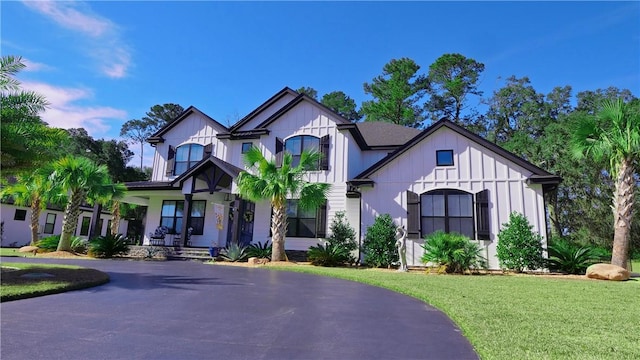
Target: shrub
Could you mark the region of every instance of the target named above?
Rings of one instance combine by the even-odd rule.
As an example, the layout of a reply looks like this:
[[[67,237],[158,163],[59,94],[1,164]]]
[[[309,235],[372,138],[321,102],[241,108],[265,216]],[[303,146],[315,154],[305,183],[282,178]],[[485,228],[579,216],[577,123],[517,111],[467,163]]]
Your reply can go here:
[[[319,244],[319,245],[310,247],[308,251],[308,259],[313,265],[326,266],[337,266],[354,264],[356,259],[352,252],[358,249],[355,231],[346,220],[344,211],[340,211],[335,214],[330,227],[331,234],[326,240],[326,245]]]
[[[389,267],[400,260],[395,246],[396,238],[396,227],[390,215],[384,214],[376,218],[373,225],[367,228],[365,238],[363,243],[364,261],[367,265],[375,267]]]
[[[329,243],[325,245],[320,244],[316,246],[311,246],[308,251],[307,256],[312,265],[320,266],[333,267],[343,265],[352,261],[353,257],[350,252],[345,248],[340,246],[336,246]]]
[[[563,239],[554,239],[552,243],[548,247],[548,251],[549,257],[547,261],[550,270],[571,274],[585,274],[587,267],[597,262],[601,259],[592,248],[580,246]]]
[[[247,258],[247,247],[240,245],[236,243],[231,243],[225,248],[221,250],[220,256],[224,259],[228,261],[234,262],[241,261]]]
[[[250,244],[247,250],[247,257],[267,258],[271,258],[272,250],[272,246],[267,239],[264,245],[260,242],[256,244]]]
[[[60,240],[60,235],[53,235],[40,239],[36,244],[36,246],[45,251],[48,252],[56,251]],[[87,242],[81,238],[74,235],[71,239],[71,250],[76,253],[80,253],[85,254],[87,251]]]
[[[516,212],[512,212],[507,223],[503,224],[503,227],[498,234],[497,255],[502,267],[512,271],[521,272],[525,269],[532,270],[541,268],[544,263],[542,255],[542,238],[539,234],[532,231],[533,227],[523,215]]]
[[[93,257],[105,258],[109,258],[126,254],[129,250],[129,246],[122,234],[113,235],[109,234],[105,236],[100,236],[90,240],[89,243],[89,249],[88,254]]]
[[[44,250],[45,251],[49,252],[50,251],[56,251],[57,248],[60,240],[60,235],[53,235],[51,236],[45,237],[39,240],[36,244],[37,247]]]
[[[486,268],[485,261],[481,254],[482,249],[467,237],[457,233],[446,233],[442,231],[437,231],[425,237],[425,241],[423,245],[424,253],[422,259],[423,263],[431,262],[437,264],[447,273],[463,273],[471,269]]]

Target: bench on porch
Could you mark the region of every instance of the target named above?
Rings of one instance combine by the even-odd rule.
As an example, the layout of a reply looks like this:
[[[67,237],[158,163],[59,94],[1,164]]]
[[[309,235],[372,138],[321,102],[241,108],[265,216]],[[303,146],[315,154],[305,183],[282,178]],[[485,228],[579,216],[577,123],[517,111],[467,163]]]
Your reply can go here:
[[[153,233],[149,233],[150,243],[150,245],[161,246],[165,246],[165,238],[168,232],[168,228],[165,226],[159,226]]]

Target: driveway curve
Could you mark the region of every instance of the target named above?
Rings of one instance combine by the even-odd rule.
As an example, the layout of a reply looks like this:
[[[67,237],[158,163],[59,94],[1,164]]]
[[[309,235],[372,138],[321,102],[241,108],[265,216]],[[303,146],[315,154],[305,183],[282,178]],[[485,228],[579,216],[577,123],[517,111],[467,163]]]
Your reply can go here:
[[[116,260],[78,260],[2,258],[2,263],[17,262],[33,262],[71,264],[98,269],[110,274],[111,282],[98,287],[36,298],[1,303],[1,356],[3,360],[24,359],[319,359],[478,359],[477,354],[455,325],[443,313],[420,301],[388,290],[348,281],[311,275],[254,268],[216,266],[186,261],[152,262]]]

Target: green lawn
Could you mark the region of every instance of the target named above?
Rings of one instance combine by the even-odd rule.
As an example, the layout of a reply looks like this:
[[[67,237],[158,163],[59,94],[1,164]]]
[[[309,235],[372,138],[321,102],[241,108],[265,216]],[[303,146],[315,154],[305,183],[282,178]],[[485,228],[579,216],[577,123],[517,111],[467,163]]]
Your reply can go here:
[[[442,310],[455,321],[483,359],[640,359],[640,281],[616,282],[506,275],[481,275],[473,276],[429,275],[422,273],[401,273],[376,270],[365,270],[303,266],[274,267],[270,267],[278,270],[303,272],[346,279],[387,288],[417,298]]]
[[[1,272],[2,274],[2,281],[0,285],[0,301],[9,301],[63,292],[91,287],[103,284],[109,281],[109,276],[105,273],[101,272],[97,270],[67,265],[34,264],[28,263],[3,263]]]
[[[34,257],[32,253],[22,253],[18,252],[18,248],[0,248],[0,256],[15,257]]]

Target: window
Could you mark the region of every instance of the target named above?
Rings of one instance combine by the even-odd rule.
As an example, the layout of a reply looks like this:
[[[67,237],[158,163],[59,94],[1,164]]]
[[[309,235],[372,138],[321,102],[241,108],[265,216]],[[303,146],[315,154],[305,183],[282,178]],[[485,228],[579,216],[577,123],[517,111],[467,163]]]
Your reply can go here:
[[[473,203],[472,195],[463,191],[453,190],[436,190],[421,195],[421,220],[422,236],[432,233],[438,230],[442,230],[448,233],[455,232],[474,238]]]
[[[298,206],[298,200],[287,200],[286,207],[287,220],[288,224],[286,236],[294,237],[313,238],[326,237],[326,205],[321,206],[317,209],[304,210]]]
[[[253,143],[249,142],[246,142],[242,143],[242,151],[241,149],[242,154],[244,154],[248,152],[253,146]]]
[[[177,148],[175,154],[175,160],[174,175],[180,175],[185,172],[190,168],[203,159],[204,151],[204,146],[197,144],[187,144]]]
[[[459,190],[447,189],[429,191],[420,195],[407,190],[407,230],[410,236],[416,237],[423,237],[438,230],[449,232],[458,232],[472,239],[481,239],[486,240],[490,239],[489,206],[488,190],[484,190],[474,194]]]
[[[436,152],[436,156],[437,166],[454,166],[453,150],[439,150],[437,151]]]
[[[181,232],[182,228],[184,213],[184,201],[180,200],[165,200],[163,203],[161,215],[161,226],[166,226],[169,230],[169,234],[176,234]],[[203,235],[206,201],[202,200],[196,200],[192,201],[191,218],[190,226],[193,227],[192,235]]]
[[[290,138],[285,141],[285,151],[289,152],[293,157],[292,167],[297,166],[300,162],[300,157],[302,152],[306,150],[308,151],[312,150],[317,152],[320,148],[320,139],[312,136],[305,135],[301,136],[297,136]],[[315,170],[319,168],[319,164],[315,166]]]
[[[80,232],[80,236],[86,236],[89,234],[89,230],[91,219],[90,217],[82,217],[81,227]]]
[[[46,220],[43,233],[47,234],[53,234],[56,220],[56,214],[52,213],[48,213],[46,217]]]
[[[97,234],[94,235],[96,236],[101,236],[104,222],[104,219],[100,218],[99,218],[97,222]],[[107,232],[108,234],[108,231]]]
[[[26,215],[27,211],[23,209],[16,209],[15,212],[14,216],[14,220],[19,221],[23,221],[26,219]]]

